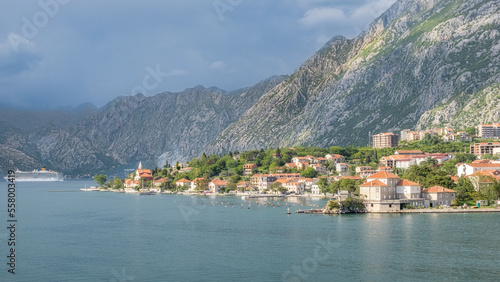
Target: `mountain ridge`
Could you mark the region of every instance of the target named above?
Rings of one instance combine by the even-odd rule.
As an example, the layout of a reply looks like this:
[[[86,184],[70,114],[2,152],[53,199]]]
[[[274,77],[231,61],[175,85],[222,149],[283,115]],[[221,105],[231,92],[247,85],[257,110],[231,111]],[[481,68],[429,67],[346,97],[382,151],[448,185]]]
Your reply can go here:
[[[35,128],[17,128],[12,120],[3,121],[0,114],[0,144],[6,149],[0,155],[1,164],[1,168],[6,169],[4,164],[26,168],[30,165],[46,164],[57,170],[72,173],[117,169],[139,161],[160,166],[167,162],[186,161],[203,153],[223,154],[229,151],[300,145],[326,147],[334,145],[368,145],[368,134],[412,128],[420,129],[438,126],[468,127],[478,123],[497,122],[500,118],[500,31],[500,1],[424,0],[401,0],[396,2],[357,37],[349,39],[342,36],[335,36],[309,58],[292,75],[271,77],[253,86],[227,92],[216,87],[206,88],[200,85],[176,93],[166,92],[147,97],[142,94],[118,97],[99,109],[91,110],[78,121],[59,119],[40,120]]]

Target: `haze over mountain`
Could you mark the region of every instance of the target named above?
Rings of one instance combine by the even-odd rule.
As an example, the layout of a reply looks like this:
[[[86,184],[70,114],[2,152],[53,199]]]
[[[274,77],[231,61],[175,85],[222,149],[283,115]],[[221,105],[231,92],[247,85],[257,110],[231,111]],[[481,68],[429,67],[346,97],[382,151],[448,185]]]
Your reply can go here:
[[[26,131],[15,127],[13,123],[2,123],[0,164],[4,170],[13,166],[23,169],[32,169],[34,165],[45,164],[67,173],[79,173],[105,170],[141,161],[161,165],[165,162],[186,161],[203,153],[224,153],[229,151],[284,146],[307,145],[324,146],[339,145],[367,145],[369,132],[398,131],[405,128],[421,128],[447,125],[462,127],[500,120],[500,55],[500,1],[416,0],[400,0],[373,22],[367,30],[353,39],[337,36],[333,38],[290,76],[273,77],[252,87],[232,92],[198,86],[179,93],[164,93],[149,97],[140,95],[117,98],[98,110],[91,110],[70,124],[43,123],[40,127]]]

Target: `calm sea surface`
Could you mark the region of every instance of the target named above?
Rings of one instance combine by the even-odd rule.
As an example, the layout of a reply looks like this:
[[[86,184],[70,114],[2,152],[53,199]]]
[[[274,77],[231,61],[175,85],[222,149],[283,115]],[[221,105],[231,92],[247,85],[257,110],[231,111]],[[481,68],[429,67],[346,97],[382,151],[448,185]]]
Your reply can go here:
[[[0,281],[330,281],[413,281],[434,280],[457,281],[500,280],[500,213],[484,214],[366,214],[334,216],[295,214],[295,210],[324,206],[325,200],[298,199],[250,201],[235,197],[204,197],[173,195],[142,196],[120,193],[88,192],[69,192],[95,184],[88,181],[67,181],[59,183],[17,183],[16,275],[9,274],[6,258],[8,251],[7,240],[10,233],[7,229],[7,182],[0,182]],[[292,214],[287,216],[287,203]]]

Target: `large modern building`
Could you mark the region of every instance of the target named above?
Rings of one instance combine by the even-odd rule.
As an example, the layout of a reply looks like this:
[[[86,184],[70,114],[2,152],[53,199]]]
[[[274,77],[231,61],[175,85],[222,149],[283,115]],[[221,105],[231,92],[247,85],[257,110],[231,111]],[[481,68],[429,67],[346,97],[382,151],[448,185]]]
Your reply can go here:
[[[493,142],[495,143],[489,142],[491,143],[474,143],[474,144],[470,146],[470,153],[479,156],[481,156],[485,154],[494,154],[493,150],[496,148],[500,148],[500,142]]]
[[[487,139],[495,139],[500,138],[500,123],[495,123],[491,124],[481,124],[476,127],[476,130],[477,134],[480,138]]]
[[[379,133],[381,134],[376,134],[372,136],[373,144],[373,148],[379,148],[396,147],[398,144],[398,135],[393,133]]]

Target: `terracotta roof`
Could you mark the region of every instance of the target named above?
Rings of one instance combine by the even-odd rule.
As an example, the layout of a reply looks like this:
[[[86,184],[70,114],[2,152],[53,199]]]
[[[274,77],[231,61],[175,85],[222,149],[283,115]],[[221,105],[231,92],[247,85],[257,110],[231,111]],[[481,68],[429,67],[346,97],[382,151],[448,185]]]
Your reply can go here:
[[[490,163],[490,160],[484,159],[482,160],[475,160],[471,163]]]
[[[422,154],[422,151],[420,150],[397,150],[396,153],[401,154]]]
[[[211,181],[214,185],[221,186],[227,185],[227,182],[223,180],[218,179],[214,179]]]
[[[191,181],[186,179],[182,179],[175,182],[187,183],[188,181],[189,183],[193,181]]]
[[[419,184],[405,179],[400,181],[399,181],[397,185],[398,186],[419,186]]]
[[[425,189],[422,190],[423,193],[456,193],[456,191],[451,189],[446,188],[441,186],[435,186]]]
[[[396,175],[386,171],[380,171],[368,177],[368,179],[377,179],[379,178],[383,179],[394,178],[398,178],[398,179],[400,178]]]
[[[477,168],[496,168],[496,167],[500,168],[500,163],[471,163],[466,165]]]
[[[372,181],[371,181],[364,184],[359,185],[363,187],[376,186],[387,186],[386,184],[381,181],[377,179]]]

